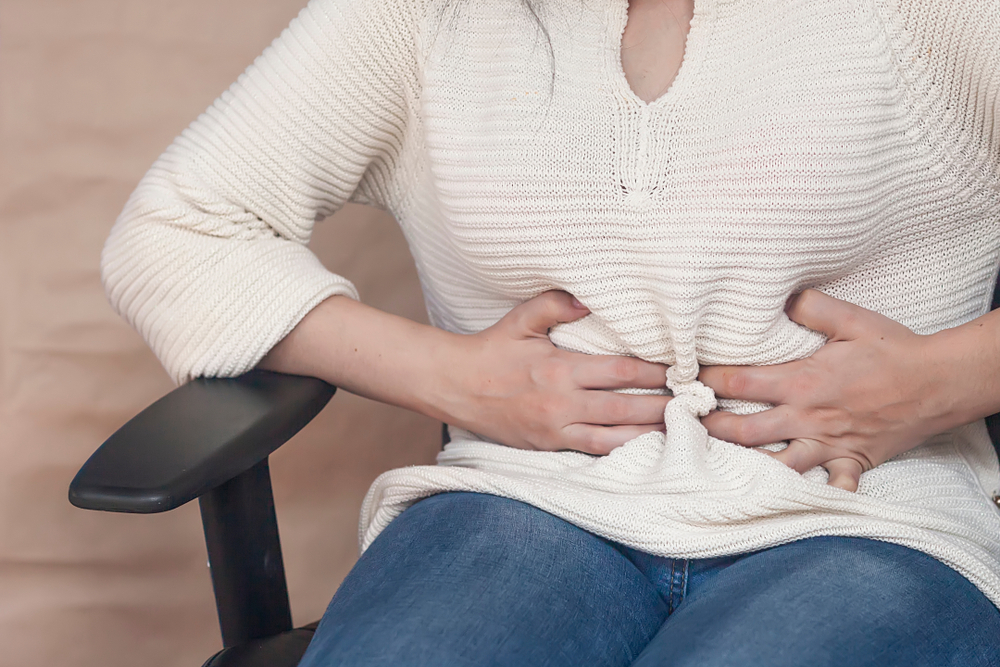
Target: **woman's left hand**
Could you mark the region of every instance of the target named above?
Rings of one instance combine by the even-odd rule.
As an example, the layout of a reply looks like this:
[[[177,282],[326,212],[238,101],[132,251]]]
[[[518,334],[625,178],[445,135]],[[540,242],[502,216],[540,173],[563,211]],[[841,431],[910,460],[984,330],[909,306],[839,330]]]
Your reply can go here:
[[[918,335],[886,317],[811,289],[791,298],[786,311],[791,320],[828,336],[828,342],[809,358],[774,366],[704,367],[699,378],[720,397],[771,403],[775,407],[755,414],[741,416],[723,411],[712,412],[702,420],[711,436],[749,447],[787,440],[790,446],[777,453],[766,452],[800,473],[819,465],[829,471],[829,484],[850,491],[857,490],[861,474],[954,425],[953,402],[945,378],[952,370],[942,359],[933,336]]]

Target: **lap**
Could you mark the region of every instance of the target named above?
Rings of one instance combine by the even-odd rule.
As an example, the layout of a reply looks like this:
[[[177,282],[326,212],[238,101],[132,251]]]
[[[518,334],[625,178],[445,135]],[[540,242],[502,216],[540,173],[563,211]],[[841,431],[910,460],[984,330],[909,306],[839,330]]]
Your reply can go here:
[[[687,592],[676,606],[676,563],[617,547],[541,510],[513,500],[481,494],[446,493],[416,503],[388,526],[359,560],[334,597],[300,667],[466,665],[674,667],[872,665],[997,666],[1000,613],[971,583],[933,558],[904,547],[857,538],[812,538],[739,557],[689,563]]]
[[[968,667],[1000,665],[1000,613],[977,588],[952,569],[925,554],[897,545],[857,538],[820,537],[795,542],[745,556],[699,583],[695,572],[688,595],[635,663],[635,667],[716,667],[765,665],[769,667],[832,666],[957,666]]]
[[[359,560],[335,596],[300,667],[364,666],[559,665],[629,665],[662,625],[668,610],[656,591],[623,554],[604,541],[532,506],[503,498],[477,494],[451,493],[435,496],[415,504],[390,524]]]

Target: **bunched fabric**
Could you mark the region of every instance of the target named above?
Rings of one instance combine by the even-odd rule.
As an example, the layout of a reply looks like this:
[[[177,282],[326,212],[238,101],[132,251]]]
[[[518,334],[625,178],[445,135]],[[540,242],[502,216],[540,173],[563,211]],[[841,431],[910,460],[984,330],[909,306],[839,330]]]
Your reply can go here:
[[[104,251],[104,276],[111,301],[145,337],[175,380],[241,373],[253,367],[312,307],[333,294],[357,297],[349,281],[326,271],[305,247],[314,224],[350,199],[386,207],[398,218],[415,257],[433,324],[459,333],[482,331],[516,304],[552,288],[570,291],[593,315],[551,331],[555,345],[588,353],[627,354],[670,365],[666,433],[641,436],[606,457],[513,450],[457,429],[437,465],[390,471],[375,481],[362,510],[362,547],[414,500],[445,490],[479,491],[523,500],[607,538],[660,556],[698,558],[740,553],[820,534],[887,540],[929,553],[968,577],[995,603],[1000,602],[1000,513],[989,497],[1000,488],[997,460],[981,422],[946,433],[864,475],[856,495],[826,486],[822,468],[800,475],[765,456],[709,437],[699,420],[717,401],[696,379],[701,364],[774,364],[808,356],[824,338],[791,322],[782,311],[788,295],[809,286],[884,314],[923,334],[955,326],[987,312],[1000,252],[1000,0],[959,0],[946,6],[929,0],[697,0],[683,66],[669,92],[648,105],[630,91],[619,62],[628,1],[547,0],[539,8],[552,50],[520,0],[313,0],[287,31],[157,162],[130,199]],[[767,407],[722,401],[723,408],[744,412]]]

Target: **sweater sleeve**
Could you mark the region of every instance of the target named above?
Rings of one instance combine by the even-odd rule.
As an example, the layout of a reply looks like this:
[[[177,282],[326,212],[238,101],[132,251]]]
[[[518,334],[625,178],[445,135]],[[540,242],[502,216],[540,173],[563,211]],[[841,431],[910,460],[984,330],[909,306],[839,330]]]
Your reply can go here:
[[[307,247],[314,223],[340,208],[364,180],[370,192],[385,187],[400,152],[415,72],[412,11],[391,0],[312,0],[288,28],[218,100],[174,141],[141,181],[113,228],[102,255],[102,277],[111,305],[139,331],[177,383],[201,376],[235,376],[252,368],[314,307],[332,294],[358,298],[351,282],[326,270]]]

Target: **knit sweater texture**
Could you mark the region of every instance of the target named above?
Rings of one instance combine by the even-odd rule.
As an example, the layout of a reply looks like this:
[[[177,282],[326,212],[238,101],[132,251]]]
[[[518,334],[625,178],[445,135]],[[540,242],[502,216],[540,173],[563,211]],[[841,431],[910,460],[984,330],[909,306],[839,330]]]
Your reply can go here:
[[[550,332],[557,347],[589,353],[631,355],[669,365],[666,431],[636,438],[607,456],[515,450],[456,429],[437,466],[406,467],[380,476],[365,499],[359,532],[363,549],[406,507],[429,494],[460,489],[523,500],[609,539],[661,556],[700,558],[751,551],[815,535],[859,536],[899,543],[928,553],[959,571],[1000,604],[1000,513],[989,497],[1000,488],[997,459],[982,421],[945,433],[863,475],[857,494],[830,487],[821,467],[801,475],[761,453],[711,438],[699,421],[718,401],[696,378],[700,364],[776,364],[809,356],[825,343],[823,337],[790,321],[782,309],[789,295],[808,286],[883,314],[922,334],[960,325],[988,311],[1000,253],[1000,0],[696,0],[684,63],[669,91],[649,104],[630,91],[619,61],[628,0],[546,0],[535,5],[546,34],[520,0],[314,0],[238,81],[168,147],[131,196],[104,249],[103,274],[111,303],[140,331],[175,380],[240,374],[252,368],[309,310],[331,295],[358,296],[348,280],[327,271],[306,247],[314,224],[351,200],[385,207],[399,220],[415,258],[433,325],[467,334],[489,327],[516,305],[549,289],[567,290],[593,313]],[[721,407],[745,413],[767,406],[720,400]]]

